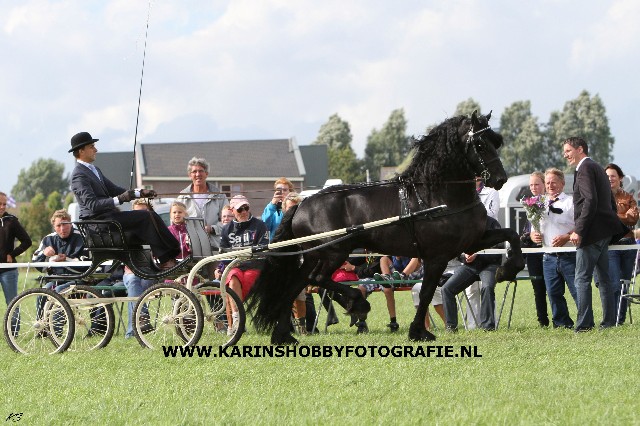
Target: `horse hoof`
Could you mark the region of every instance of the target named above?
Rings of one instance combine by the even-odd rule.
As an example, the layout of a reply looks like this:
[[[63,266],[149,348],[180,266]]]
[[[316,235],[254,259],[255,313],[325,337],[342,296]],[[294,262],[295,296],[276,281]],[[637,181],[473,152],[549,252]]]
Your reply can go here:
[[[506,280],[507,278],[505,277],[506,273],[503,267],[501,265],[496,271],[495,277],[497,282],[502,282]]]
[[[358,323],[359,319],[357,315],[353,314],[350,314],[351,318],[350,320],[350,324],[349,326],[351,327]]]
[[[359,319],[367,319],[367,314],[371,309],[370,303],[362,297],[358,298],[349,300],[346,307],[346,314],[357,317]]]
[[[512,281],[516,280],[517,273],[524,269],[525,265],[524,260],[521,256],[515,256],[508,258],[506,262],[497,269],[496,274],[496,278],[497,282]]]
[[[497,282],[512,281],[516,280],[517,272],[519,271],[515,271],[511,269],[505,268],[504,266],[500,266],[496,271],[496,278]]]
[[[431,341],[435,341],[436,339],[435,335],[430,332],[423,327],[425,326],[419,327],[421,326],[414,326],[412,322],[409,329],[409,340],[419,342]]]
[[[371,310],[371,306],[370,304],[366,299],[362,298],[358,298],[358,299],[354,301],[352,308],[352,312],[358,314],[360,317],[360,319],[366,319],[367,317],[367,313]]]
[[[271,344],[274,345],[296,345],[299,343],[298,340],[289,333],[287,333],[282,335],[276,336],[277,335],[272,335],[271,340]]]

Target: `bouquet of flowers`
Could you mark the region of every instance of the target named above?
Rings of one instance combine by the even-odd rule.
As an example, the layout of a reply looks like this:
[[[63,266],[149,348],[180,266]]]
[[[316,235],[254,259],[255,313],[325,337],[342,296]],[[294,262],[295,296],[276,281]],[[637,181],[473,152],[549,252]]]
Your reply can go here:
[[[544,195],[537,195],[539,196],[523,197],[520,201],[523,206],[528,220],[532,223],[532,228],[539,232],[540,230],[540,223],[543,217],[543,214],[545,211],[547,200]]]

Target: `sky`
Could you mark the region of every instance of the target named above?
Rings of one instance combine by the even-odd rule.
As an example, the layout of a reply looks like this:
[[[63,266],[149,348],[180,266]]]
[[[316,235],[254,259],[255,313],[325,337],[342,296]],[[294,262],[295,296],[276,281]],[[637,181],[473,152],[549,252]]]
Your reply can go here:
[[[633,0],[586,1],[550,0],[531,1],[325,0],[144,1],[140,0],[0,0],[0,51],[4,54],[0,74],[0,191],[10,193],[21,169],[28,169],[38,158],[51,158],[64,163],[68,174],[74,165],[69,152],[71,135],[86,130],[99,140],[97,147],[101,152],[133,151],[134,142],[147,143],[286,138],[294,137],[301,146],[314,141],[322,124],[335,112],[350,124],[355,152],[362,158],[368,134],[382,127],[394,109],[404,108],[409,134],[422,134],[426,127],[452,116],[458,103],[471,97],[481,104],[483,113],[493,109],[492,123],[498,126],[501,113],[515,101],[530,100],[533,113],[542,124],[583,90],[602,98],[615,141],[613,157],[626,173],[640,178],[635,136],[640,93],[640,2]],[[136,112],[142,80],[139,120]],[[208,159],[212,164],[225,159]]]

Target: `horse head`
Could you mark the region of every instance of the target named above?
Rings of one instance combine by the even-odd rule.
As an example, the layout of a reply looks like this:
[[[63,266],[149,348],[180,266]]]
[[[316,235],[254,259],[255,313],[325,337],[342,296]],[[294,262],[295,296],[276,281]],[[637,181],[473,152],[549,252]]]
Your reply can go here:
[[[474,111],[468,121],[469,126],[466,132],[465,152],[467,160],[476,175],[482,177],[486,185],[499,190],[507,180],[507,175],[504,169],[498,154],[498,149],[502,146],[503,142],[502,136],[490,128],[489,121],[491,116],[491,112],[485,116],[479,115]]]
[[[412,161],[403,174],[406,177],[423,182],[432,189],[438,188],[443,182],[452,182],[471,179],[477,176],[483,177],[486,185],[500,190],[508,178],[497,153],[503,142],[502,136],[492,130],[489,124],[491,113],[485,116],[478,115],[476,110],[471,117],[459,116],[447,119],[442,123],[430,130],[428,134],[414,140]]]

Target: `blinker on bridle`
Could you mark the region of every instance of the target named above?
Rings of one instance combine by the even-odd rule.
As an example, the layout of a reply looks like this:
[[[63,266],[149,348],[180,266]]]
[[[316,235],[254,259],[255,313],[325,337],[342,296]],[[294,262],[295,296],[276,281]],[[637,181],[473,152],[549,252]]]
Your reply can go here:
[[[473,124],[471,124],[466,143],[466,147],[467,153],[470,146],[473,147],[474,152],[483,169],[481,173],[480,172],[480,177],[486,182],[491,176],[489,171],[487,165],[495,161],[499,160],[498,155],[485,163],[481,155],[479,155],[476,145],[476,137],[478,141],[483,141],[481,134],[492,128],[488,125],[484,128],[474,132],[473,128]]]

